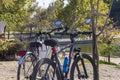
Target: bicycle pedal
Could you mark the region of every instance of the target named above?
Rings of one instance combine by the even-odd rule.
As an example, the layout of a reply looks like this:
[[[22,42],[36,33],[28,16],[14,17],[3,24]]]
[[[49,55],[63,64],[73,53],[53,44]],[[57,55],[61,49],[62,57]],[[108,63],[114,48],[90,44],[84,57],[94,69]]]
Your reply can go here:
[[[29,79],[29,77],[27,76],[24,77],[27,79]]]
[[[81,78],[89,78],[87,76],[83,75],[78,75],[79,80]]]
[[[70,80],[68,79],[63,79],[66,80]]]

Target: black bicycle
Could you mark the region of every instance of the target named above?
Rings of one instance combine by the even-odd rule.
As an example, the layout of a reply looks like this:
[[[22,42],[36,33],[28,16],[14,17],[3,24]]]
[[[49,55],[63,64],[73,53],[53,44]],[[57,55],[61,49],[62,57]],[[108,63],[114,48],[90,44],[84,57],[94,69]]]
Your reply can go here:
[[[38,36],[36,35],[34,36],[35,40],[34,42],[30,42],[29,45],[29,47],[27,51],[18,51],[18,56],[19,54],[20,58],[18,62],[17,78],[17,80],[26,80],[30,79],[33,69],[36,64],[37,61],[39,57],[37,57],[39,54],[39,48],[43,46],[42,45],[40,42],[37,42],[38,38]]]
[[[61,35],[70,35],[70,38],[71,42],[62,48],[58,51],[56,49],[57,44],[58,46],[58,41],[54,39],[46,39],[44,42],[45,45],[47,46],[51,46],[52,53],[50,54],[52,54],[51,59],[47,58],[42,58],[44,59],[39,60],[34,68],[32,75],[31,80],[69,80],[67,79],[74,80],[83,80],[81,79],[86,80],[86,79],[89,80],[95,80],[95,75],[94,75],[96,72],[96,66],[94,60],[87,54],[80,54],[80,48],[76,48],[75,45],[76,45],[75,42],[76,42],[74,38],[80,34],[85,35],[91,34],[91,32],[83,32],[77,31],[73,33],[69,33],[67,32],[69,28],[66,27],[64,31],[59,33],[55,33]],[[70,51],[67,57],[65,57],[63,66],[61,66],[61,61],[58,56],[58,54],[62,52],[62,51],[66,49],[69,48],[70,50]]]
[[[40,40],[41,42],[44,35],[44,39],[42,40],[46,39],[51,38],[51,37],[50,33],[54,32],[54,31],[62,29],[63,28],[54,28],[52,29],[48,32],[40,32],[36,33],[36,34],[33,38],[36,40],[34,42],[30,42],[29,47],[30,48],[26,51],[19,51],[18,53],[20,57],[21,55],[21,57],[18,62],[17,78],[17,80],[29,80],[31,77],[31,75],[33,71],[34,65],[35,67],[37,60],[38,62],[39,58],[40,60],[42,55],[39,53],[41,53],[39,48],[43,49],[41,48],[43,48],[43,43],[37,41]],[[47,52],[43,54],[46,55],[43,57],[49,57],[50,50],[49,52],[50,48],[50,47],[45,46],[44,48],[46,48]]]

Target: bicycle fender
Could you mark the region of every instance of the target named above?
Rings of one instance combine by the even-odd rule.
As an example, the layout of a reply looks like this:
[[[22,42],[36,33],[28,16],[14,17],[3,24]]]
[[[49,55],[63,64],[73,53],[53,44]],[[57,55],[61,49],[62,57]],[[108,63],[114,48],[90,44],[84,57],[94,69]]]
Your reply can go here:
[[[25,57],[24,56],[20,58],[18,62],[19,65],[23,63]]]

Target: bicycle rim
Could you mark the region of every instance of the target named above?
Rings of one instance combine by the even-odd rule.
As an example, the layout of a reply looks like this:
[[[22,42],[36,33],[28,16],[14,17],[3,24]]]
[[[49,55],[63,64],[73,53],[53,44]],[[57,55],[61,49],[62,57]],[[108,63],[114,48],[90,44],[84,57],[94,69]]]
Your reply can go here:
[[[56,70],[55,69],[55,65],[51,60],[47,59],[43,59],[41,60],[37,63],[37,64],[35,68],[32,76],[32,80],[58,80],[57,77]]]
[[[34,57],[31,55],[27,55],[25,58],[24,62],[21,64],[20,63],[18,67],[17,80],[30,80],[31,75],[33,71],[33,69],[35,65],[36,61],[35,57]]]
[[[94,65],[92,60],[90,59],[89,58],[91,57],[87,58],[89,57],[85,55],[84,57],[83,55],[83,63],[82,63],[81,59],[79,59],[73,63],[71,71],[71,77],[70,75],[71,79],[69,80],[94,80],[94,71],[95,73],[94,69]],[[86,68],[87,76],[85,72],[85,71]],[[85,70],[84,68],[83,66],[86,65],[85,66]],[[84,65],[82,64],[84,63]]]

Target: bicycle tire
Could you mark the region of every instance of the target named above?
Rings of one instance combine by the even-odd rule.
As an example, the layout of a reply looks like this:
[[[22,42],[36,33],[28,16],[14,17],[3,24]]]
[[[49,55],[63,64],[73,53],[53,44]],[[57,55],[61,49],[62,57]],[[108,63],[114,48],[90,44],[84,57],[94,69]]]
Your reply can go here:
[[[95,80],[95,74],[98,71],[96,70],[96,66],[94,60],[88,54],[82,54],[83,62],[84,63],[87,70],[86,71],[87,71],[88,75],[87,77],[84,76],[85,74],[84,74],[84,69],[83,69],[83,66],[81,62],[81,58],[80,57],[77,57],[73,63],[71,67],[71,71],[70,71],[70,80]],[[80,70],[79,69],[77,69],[77,65],[78,65],[78,67],[80,68]],[[79,71],[81,72],[81,74],[80,73],[77,73]],[[77,69],[76,71],[77,71],[77,72],[75,72],[75,69]],[[77,73],[76,77],[74,74],[76,74]],[[88,62],[85,62],[85,60]],[[79,63],[80,62],[80,64]],[[83,73],[82,72],[83,71]],[[88,71],[90,71],[88,72]],[[77,78],[79,78],[77,79]],[[80,67],[81,67],[81,68]],[[87,67],[88,67],[88,68]],[[91,70],[92,69],[92,70]]]
[[[27,71],[32,70],[33,70],[33,66],[34,68],[36,61],[37,63],[37,59],[35,55],[32,54],[28,54],[24,56],[21,64],[18,65],[17,76],[17,80],[29,80],[27,79],[30,78],[32,73],[32,71],[30,75],[25,77],[24,73],[22,77],[22,72],[21,72],[23,69],[23,74],[25,70],[26,72],[25,68],[27,67],[27,69],[30,69]],[[29,63],[32,62],[32,64],[30,66]],[[28,74],[27,72],[26,74]],[[29,60],[28,61],[28,59],[29,59]],[[28,63],[28,66],[27,65]],[[24,79],[24,78],[25,78],[26,79]]]
[[[48,58],[42,58],[42,59],[40,59],[37,63],[36,66],[34,67],[34,70],[33,70],[32,77],[31,77],[31,80],[61,80],[60,76],[59,74],[57,68],[55,68],[56,65],[55,64],[51,59]],[[55,79],[53,78],[53,79],[50,79],[50,75],[52,75],[52,77],[53,77],[53,73],[54,73],[54,71],[55,71],[55,76],[56,76]],[[50,67],[49,67],[49,70],[48,70],[49,72],[46,72],[46,70],[42,70],[48,68],[46,66],[49,65]],[[54,70],[54,71],[52,71],[52,73],[50,73],[51,70]],[[47,73],[45,77],[45,73]],[[48,64],[46,65],[46,64]],[[51,69],[51,68],[53,68]],[[39,72],[41,72],[39,73]],[[38,76],[38,75],[40,75]],[[45,68],[46,67],[46,68]],[[55,70],[56,70],[56,71]]]

